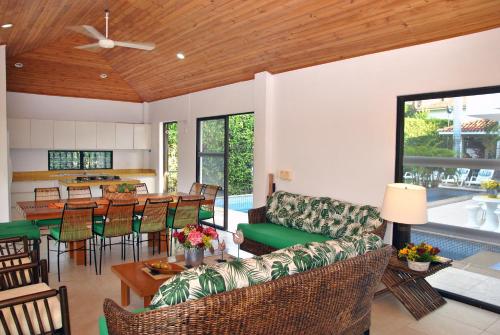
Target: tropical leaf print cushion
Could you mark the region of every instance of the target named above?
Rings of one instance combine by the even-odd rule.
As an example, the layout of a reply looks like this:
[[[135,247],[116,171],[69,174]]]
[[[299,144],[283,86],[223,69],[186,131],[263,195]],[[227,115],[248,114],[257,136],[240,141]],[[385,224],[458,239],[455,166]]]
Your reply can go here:
[[[266,218],[269,222],[312,233],[316,233],[332,237],[334,239],[338,239],[344,236],[359,235],[373,230],[383,224],[378,209],[371,206],[361,206],[324,197],[312,197],[295,194],[282,191],[278,191],[268,198]]]
[[[340,240],[330,240],[322,243],[316,242],[294,246],[276,251],[266,255],[211,265],[203,265],[199,267],[187,270],[171,278],[162,284],[152,300],[151,306],[157,308],[176,304],[235,289],[263,283],[297,273],[332,264],[338,261],[350,258],[380,248],[383,244],[381,239],[377,236],[372,234],[366,234],[359,236],[346,237]]]

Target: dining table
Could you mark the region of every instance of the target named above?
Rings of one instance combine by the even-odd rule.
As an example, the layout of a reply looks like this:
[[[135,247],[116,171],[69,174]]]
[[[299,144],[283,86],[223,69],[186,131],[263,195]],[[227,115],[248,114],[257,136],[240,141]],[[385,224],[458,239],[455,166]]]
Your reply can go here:
[[[25,220],[35,221],[49,219],[61,219],[63,215],[63,211],[66,203],[82,203],[95,202],[97,207],[94,210],[94,216],[105,216],[110,200],[104,197],[93,197],[91,198],[62,199],[35,201],[20,201],[16,203],[16,208]],[[160,193],[138,194],[134,196],[136,202],[135,213],[140,215],[143,211],[147,199],[156,199],[171,198],[172,201],[169,204],[169,208],[175,208],[180,197],[184,199],[196,199],[200,197],[199,195],[192,195],[182,192],[172,192],[168,193]],[[69,249],[83,249],[69,252],[70,258],[74,259],[77,265],[84,265],[85,261],[84,246],[86,242],[69,242]],[[160,251],[167,250],[167,239],[165,234],[160,234],[163,238],[160,239]],[[201,205],[213,205],[214,199],[201,199]],[[151,246],[153,237],[148,233],[149,246]]]

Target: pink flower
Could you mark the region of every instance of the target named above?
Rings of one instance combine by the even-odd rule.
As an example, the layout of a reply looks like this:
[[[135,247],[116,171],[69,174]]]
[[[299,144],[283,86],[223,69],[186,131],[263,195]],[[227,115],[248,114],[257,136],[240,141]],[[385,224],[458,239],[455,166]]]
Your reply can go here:
[[[218,238],[218,234],[215,229],[211,227],[207,227],[204,231],[204,234],[209,236],[214,240]]]
[[[188,240],[192,246],[195,246],[201,243],[202,243],[203,234],[200,232],[196,230],[192,230],[189,234],[188,236]]]

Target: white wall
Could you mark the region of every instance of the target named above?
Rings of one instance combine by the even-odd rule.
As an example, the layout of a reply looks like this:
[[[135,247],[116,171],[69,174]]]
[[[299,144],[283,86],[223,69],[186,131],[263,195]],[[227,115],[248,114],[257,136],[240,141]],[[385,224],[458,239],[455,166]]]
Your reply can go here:
[[[163,179],[161,175],[163,170],[162,156],[160,152],[162,148],[161,126],[162,122],[178,121],[179,170],[178,183],[179,190],[189,190],[191,185],[196,179],[196,118],[250,112],[254,111],[253,86],[253,80],[202,91],[173,98],[165,99],[147,104],[145,122],[152,122],[152,147],[151,164],[157,170],[158,180],[158,185],[162,185]]]
[[[93,99],[52,96],[32,94],[12,92],[7,92],[8,118],[15,118],[39,119],[54,120],[91,121],[111,122],[143,123],[143,103],[138,103]]]
[[[134,123],[144,123],[143,103],[138,103],[103,100],[41,95],[11,92],[7,92],[7,114],[9,118],[20,118],[54,120],[90,121]],[[11,149],[12,166],[14,171],[34,171],[47,170],[48,162],[48,155],[47,150],[39,149]],[[120,169],[150,168],[150,152],[142,150],[114,150],[113,159],[113,168]]]
[[[8,155],[9,151],[7,129],[6,93],[6,70],[5,45],[0,45],[0,222],[4,222],[9,220],[10,204],[10,183],[9,170]]]
[[[500,28],[480,33],[336,62],[274,75],[275,124],[273,128],[273,148],[274,172],[283,169],[292,169],[294,178],[291,182],[278,181],[277,188],[305,194],[330,196],[358,203],[381,205],[385,185],[394,180],[396,121],[396,97],[402,95],[496,85],[500,83]]]

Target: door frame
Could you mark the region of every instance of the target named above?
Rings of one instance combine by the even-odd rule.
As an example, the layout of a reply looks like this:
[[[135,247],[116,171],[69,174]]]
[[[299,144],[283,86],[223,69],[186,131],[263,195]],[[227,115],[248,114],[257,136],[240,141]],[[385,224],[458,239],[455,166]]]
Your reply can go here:
[[[200,156],[206,156],[219,157],[223,156],[224,160],[224,169],[223,173],[224,183],[223,187],[224,209],[224,221],[222,226],[216,224],[215,228],[221,229],[227,232],[228,224],[228,179],[229,171],[228,167],[229,157],[229,119],[231,116],[252,114],[255,115],[253,111],[249,112],[237,113],[206,117],[201,117],[196,119],[196,151],[195,155],[196,169],[196,174],[195,178],[196,182],[200,182]],[[224,120],[224,153],[200,154],[201,127],[200,126],[201,122],[212,120]],[[255,129],[254,131],[254,138],[255,136]]]

